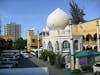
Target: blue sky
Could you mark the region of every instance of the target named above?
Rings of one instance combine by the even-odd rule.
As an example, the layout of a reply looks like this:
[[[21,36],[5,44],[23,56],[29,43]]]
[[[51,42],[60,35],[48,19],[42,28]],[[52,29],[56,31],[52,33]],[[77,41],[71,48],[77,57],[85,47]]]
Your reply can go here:
[[[61,8],[62,9],[70,16],[70,11],[69,2],[72,0],[0,0],[0,15],[2,18],[2,33],[3,35],[4,28],[4,24],[12,22],[16,22],[17,24],[21,24],[21,34],[23,38],[26,38],[26,34],[27,30],[32,29],[30,28],[34,28],[35,29],[35,33],[37,33],[37,29],[38,30],[42,31],[45,26],[46,26],[46,22],[47,16],[57,8]],[[88,21],[91,20],[98,18],[100,18],[100,0],[74,0],[79,6],[80,8],[84,9],[84,11],[86,15],[85,14],[84,19]]]

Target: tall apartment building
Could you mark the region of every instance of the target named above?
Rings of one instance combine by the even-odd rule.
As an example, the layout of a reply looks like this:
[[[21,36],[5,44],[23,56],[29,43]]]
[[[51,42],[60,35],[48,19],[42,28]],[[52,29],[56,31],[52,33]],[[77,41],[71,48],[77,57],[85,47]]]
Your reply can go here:
[[[17,24],[13,22],[9,24],[6,24],[4,27],[4,35],[9,36],[14,36],[15,37],[15,41],[16,40],[21,37],[21,25],[19,24]]]

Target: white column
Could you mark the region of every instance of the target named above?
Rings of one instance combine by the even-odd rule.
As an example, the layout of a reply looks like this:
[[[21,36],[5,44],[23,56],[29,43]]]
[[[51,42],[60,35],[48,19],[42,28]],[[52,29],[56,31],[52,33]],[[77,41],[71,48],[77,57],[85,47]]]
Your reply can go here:
[[[80,22],[80,23],[81,34],[80,45],[80,51],[84,50],[83,49],[83,36],[82,38],[83,34],[83,26],[81,24],[83,22]]]
[[[97,26],[96,24],[97,30],[97,51],[100,52],[100,48],[99,37],[99,27],[98,20],[95,22],[97,22]]]
[[[39,30],[38,33],[38,39],[37,37],[38,41],[38,50],[39,48]]]
[[[72,29],[72,23],[71,18],[69,24],[70,22],[70,50],[71,58],[70,62],[71,66],[70,64],[71,68],[71,70],[74,70],[74,66],[75,66],[74,62],[74,58],[73,54],[74,56],[73,44],[73,39],[72,32],[73,34]]]
[[[78,45],[78,51],[82,51],[83,47],[82,49],[82,40],[81,42],[82,38],[80,37],[79,36]]]
[[[70,60],[71,66],[71,70],[74,70],[74,66],[75,66],[74,62],[74,58],[73,54],[74,56],[73,44],[73,39],[71,39],[71,44],[70,42],[71,48],[70,52],[71,54],[71,62]]]
[[[75,69],[79,69],[80,68],[79,65],[80,67],[79,62],[79,58],[76,58],[76,60]]]
[[[59,49],[60,53],[59,51],[60,55],[62,52],[62,42],[59,42]]]

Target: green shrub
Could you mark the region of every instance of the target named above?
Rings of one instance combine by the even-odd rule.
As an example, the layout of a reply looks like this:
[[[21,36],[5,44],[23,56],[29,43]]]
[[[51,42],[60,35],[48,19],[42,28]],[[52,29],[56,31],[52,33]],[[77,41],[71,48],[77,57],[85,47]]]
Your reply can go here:
[[[87,71],[91,70],[91,66],[89,65],[82,65],[81,67],[82,71]]]
[[[71,72],[76,73],[80,73],[80,69],[75,69]]]
[[[41,52],[40,60],[41,59],[45,61],[50,61],[49,62],[52,66],[55,62],[56,56],[56,54],[52,51],[45,50]],[[49,57],[49,60],[48,59]]]
[[[48,51],[49,63],[52,65],[54,65],[56,57],[56,54],[52,51]]]
[[[48,52],[49,51],[45,50],[43,52],[42,50],[40,57],[39,58],[45,61],[47,61],[48,56]]]
[[[55,66],[58,68],[63,68],[62,61],[63,58],[61,54],[60,56],[59,52],[56,56],[55,62]]]

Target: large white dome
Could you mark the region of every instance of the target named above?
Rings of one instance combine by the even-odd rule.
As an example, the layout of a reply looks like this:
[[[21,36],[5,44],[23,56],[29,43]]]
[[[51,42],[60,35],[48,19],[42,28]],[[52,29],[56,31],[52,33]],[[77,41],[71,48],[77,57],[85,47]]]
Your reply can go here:
[[[61,30],[65,28],[69,21],[69,17],[68,16],[64,11],[59,8],[58,8],[48,16],[47,21],[47,26],[49,29],[50,30]]]

